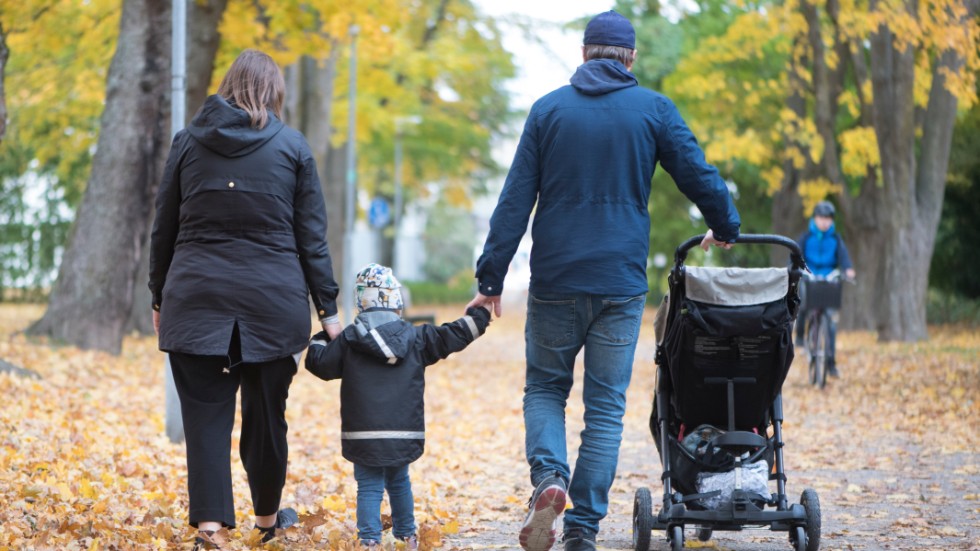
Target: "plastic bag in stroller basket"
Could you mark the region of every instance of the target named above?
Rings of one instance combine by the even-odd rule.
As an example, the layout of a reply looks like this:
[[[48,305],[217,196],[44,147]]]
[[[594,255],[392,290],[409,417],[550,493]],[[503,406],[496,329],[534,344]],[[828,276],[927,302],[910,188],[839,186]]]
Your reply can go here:
[[[720,494],[699,500],[706,509],[718,509],[731,502],[734,491],[738,485],[743,491],[758,495],[760,500],[767,500],[769,493],[767,482],[769,477],[769,465],[764,459],[724,472],[702,472],[697,474],[697,493],[707,493],[719,491]]]

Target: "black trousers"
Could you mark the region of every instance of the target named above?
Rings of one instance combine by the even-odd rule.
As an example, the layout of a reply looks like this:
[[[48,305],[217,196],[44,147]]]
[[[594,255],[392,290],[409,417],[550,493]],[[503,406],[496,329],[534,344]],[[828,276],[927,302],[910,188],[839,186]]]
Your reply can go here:
[[[288,452],[285,410],[289,387],[298,368],[293,356],[262,363],[241,363],[238,341],[234,338],[229,356],[205,356],[171,353],[170,360],[177,391],[180,399],[187,453],[189,506],[189,523],[195,527],[202,521],[217,521],[228,527],[235,527],[235,519],[231,472],[231,440],[236,410],[237,391],[241,386],[242,418],[239,452],[247,475],[255,516],[274,515],[279,509],[282,490],[285,484]]]

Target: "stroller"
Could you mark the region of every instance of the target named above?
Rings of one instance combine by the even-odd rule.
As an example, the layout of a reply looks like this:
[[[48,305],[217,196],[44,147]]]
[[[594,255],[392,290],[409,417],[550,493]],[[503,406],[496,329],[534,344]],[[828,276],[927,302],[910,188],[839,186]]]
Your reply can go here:
[[[785,246],[791,250],[791,265],[787,268],[720,268],[684,266],[687,252],[699,243],[703,236],[692,237],[677,248],[669,279],[669,293],[657,314],[657,384],[650,426],[664,469],[662,507],[654,517],[651,493],[646,487],[636,490],[633,515],[633,540],[635,551],[648,551],[653,530],[664,530],[673,551],[684,548],[684,527],[693,526],[700,541],[709,541],[713,530],[738,531],[748,527],[767,527],[771,530],[788,532],[791,545],[798,551],[818,551],[821,519],[817,492],[806,488],[799,504],[787,502],[783,456],[781,388],[793,358],[792,327],[799,308],[798,288],[802,272],[807,269],[798,243],[780,235],[742,235],[736,242]],[[768,481],[775,481],[776,493],[769,493]]]

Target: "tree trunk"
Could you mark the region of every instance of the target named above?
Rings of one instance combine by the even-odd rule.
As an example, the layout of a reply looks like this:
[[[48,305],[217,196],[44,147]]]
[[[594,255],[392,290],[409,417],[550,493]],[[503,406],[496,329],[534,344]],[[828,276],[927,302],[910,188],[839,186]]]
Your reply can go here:
[[[884,205],[884,196],[883,189],[877,185],[875,180],[869,179],[864,182],[859,196],[849,201],[849,207],[843,210],[842,217],[848,232],[846,241],[857,275],[857,285],[845,285],[843,290],[846,307],[841,309],[841,327],[846,329],[867,330],[877,330],[878,306],[888,293],[884,286],[883,275],[884,252],[881,245],[880,219],[887,216],[887,209]]]
[[[188,7],[187,51],[186,70],[186,115],[185,124],[191,120],[206,98],[213,74],[215,57],[220,43],[218,28],[228,0],[207,0],[203,2],[189,2]],[[139,262],[139,268],[133,289],[134,295],[130,313],[125,332],[135,331],[144,335],[152,335],[154,331],[152,320],[151,296],[146,286],[149,279],[149,232],[147,232]],[[160,114],[169,120],[170,113],[169,104]],[[153,227],[153,209],[147,222],[147,228]],[[152,193],[155,197],[158,182],[155,178]],[[163,150],[161,163],[165,161],[166,150]]]
[[[877,279],[881,284],[877,314],[879,339],[883,341],[919,341],[927,338],[926,313],[926,294],[928,286],[928,272],[940,216],[957,103],[957,99],[945,87],[944,71],[962,71],[963,60],[953,51],[945,51],[936,63],[928,104],[923,118],[922,139],[917,145],[913,91],[915,60],[911,46],[902,51],[896,50],[893,33],[883,25],[871,38],[871,71],[875,106],[874,121],[881,159],[883,179],[881,208],[885,209],[875,232],[883,259]]]
[[[7,116],[7,112],[5,100],[4,78],[6,61],[8,60],[9,51],[6,45],[6,35],[1,21],[0,23],[0,142],[1,144],[5,133]],[[0,296],[1,301],[3,296]]]
[[[840,185],[843,180],[837,148],[836,134],[837,100],[840,93],[840,80],[836,71],[832,71],[826,62],[826,50],[822,36],[819,13],[815,5],[806,1],[801,1],[801,8],[808,25],[808,39],[812,57],[812,82],[814,98],[814,123],[823,142],[823,150],[820,158],[821,172],[831,183]],[[828,2],[828,8],[835,3]],[[843,64],[839,62],[838,67]]]
[[[170,141],[166,114],[169,109],[170,5],[169,0],[124,0],[120,32],[115,54],[109,69],[105,107],[101,118],[98,144],[86,190],[77,214],[45,315],[28,330],[33,335],[43,335],[84,348],[95,348],[118,354],[133,301],[139,262],[146,242],[153,201],[153,191],[160,175],[165,154]]]
[[[326,206],[328,224],[327,239],[336,278],[340,283],[344,278],[343,265],[344,256],[343,239],[345,224],[346,147],[333,148],[331,140],[334,130],[331,124],[332,103],[340,50],[335,40],[326,59],[320,60],[304,57],[294,65],[287,67],[285,71],[287,87],[285,113],[286,123],[305,134],[317,165]]]
[[[793,159],[787,156],[783,162],[783,178],[780,189],[773,197],[771,220],[774,234],[783,235],[795,240],[802,232],[805,226],[805,221],[799,189],[799,185],[803,181],[805,168],[798,168]],[[785,105],[795,116],[798,122],[806,119],[806,101],[803,95],[806,85],[797,67],[797,63],[791,63],[789,70],[789,84],[790,92]],[[796,128],[790,128],[784,135],[785,142],[790,148],[794,148],[807,158],[806,146],[798,141]],[[770,247],[770,263],[775,266],[785,265],[788,261],[787,252],[781,247]],[[811,166],[808,159],[806,165]],[[802,64],[804,60],[798,60]]]
[[[185,124],[190,122],[207,97],[212,80],[216,55],[221,39],[218,29],[227,5],[227,0],[198,0],[188,4],[188,38],[186,68],[187,73],[186,86],[186,115]]]

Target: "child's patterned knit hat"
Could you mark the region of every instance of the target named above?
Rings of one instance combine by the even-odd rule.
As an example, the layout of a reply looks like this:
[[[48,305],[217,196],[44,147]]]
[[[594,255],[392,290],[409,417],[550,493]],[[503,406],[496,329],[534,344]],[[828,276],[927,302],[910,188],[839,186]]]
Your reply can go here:
[[[356,276],[355,287],[355,302],[359,313],[375,308],[390,310],[401,310],[405,307],[400,289],[401,285],[395,277],[391,269],[375,263],[366,265]]]

